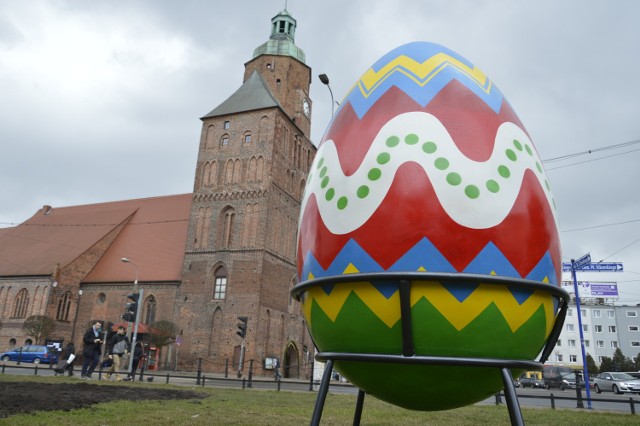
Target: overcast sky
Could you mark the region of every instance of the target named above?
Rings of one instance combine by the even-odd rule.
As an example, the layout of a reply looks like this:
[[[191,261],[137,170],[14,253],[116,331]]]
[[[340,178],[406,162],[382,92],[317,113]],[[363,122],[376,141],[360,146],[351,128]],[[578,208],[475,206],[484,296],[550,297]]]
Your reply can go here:
[[[241,86],[245,61],[251,60],[254,49],[270,37],[270,19],[284,8],[284,0],[220,2],[197,0],[179,2],[166,0],[112,1],[0,0],[0,227],[13,226],[31,217],[44,203],[57,207],[192,192],[201,124],[199,119]],[[598,150],[640,140],[640,1],[559,1],[325,0],[321,2],[289,0],[287,8],[297,20],[296,44],[305,51],[307,65],[312,68],[313,141],[318,144],[331,116],[331,102],[328,90],[316,77],[326,72],[336,99],[340,101],[361,74],[378,58],[395,47],[413,41],[430,41],[449,47],[475,64],[499,87],[525,125],[543,160],[594,150],[591,154],[545,164],[559,211],[564,262],[590,252],[594,261],[624,262],[625,274],[579,273],[579,281],[619,281],[624,301],[640,302],[640,142],[623,148]]]

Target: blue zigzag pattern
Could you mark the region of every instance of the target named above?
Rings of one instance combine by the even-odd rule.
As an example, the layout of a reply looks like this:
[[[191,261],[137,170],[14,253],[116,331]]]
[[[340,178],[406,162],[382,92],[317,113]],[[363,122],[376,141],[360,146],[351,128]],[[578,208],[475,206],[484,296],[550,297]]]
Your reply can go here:
[[[303,282],[311,275],[316,278],[326,276],[341,275],[349,268],[354,267],[359,271],[372,273],[385,271],[369,254],[360,247],[355,240],[350,239],[338,254],[330,266],[325,270],[310,252],[306,254],[302,275]],[[458,272],[427,238],[423,238],[387,270],[389,272],[417,271],[423,269],[430,272]],[[520,275],[498,248],[490,241],[467,266],[462,272],[488,275],[494,273],[499,276],[520,278]],[[550,255],[547,251],[536,265],[525,278],[530,280],[542,282],[546,278],[550,284],[557,285],[555,269]],[[477,287],[477,283],[447,288],[452,295],[462,303]],[[389,283],[373,283],[374,287],[383,295],[388,298],[392,296],[397,289],[397,285]],[[520,305],[529,297],[532,292],[510,287],[511,292]],[[333,286],[329,284],[323,288],[327,295],[331,293]]]

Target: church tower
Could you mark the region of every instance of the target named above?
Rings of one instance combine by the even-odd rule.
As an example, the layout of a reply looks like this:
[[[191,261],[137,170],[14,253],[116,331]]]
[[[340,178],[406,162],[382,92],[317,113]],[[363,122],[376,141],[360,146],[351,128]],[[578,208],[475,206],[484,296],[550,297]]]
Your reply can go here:
[[[242,85],[228,98],[203,117],[182,279],[178,292],[174,317],[181,334],[178,363],[185,368],[200,360],[203,371],[222,371],[226,368],[248,374],[249,360],[253,360],[254,375],[273,374],[269,367],[275,358],[279,360],[285,377],[307,377],[312,345],[298,306],[289,295],[296,276],[295,259],[297,222],[308,171],[316,151],[310,140],[311,104],[309,93],[311,70],[305,63],[305,53],[295,45],[296,21],[286,9],[272,18],[270,39],[255,49],[252,60],[247,61]],[[247,330],[244,339],[238,335],[238,317],[247,317]]]

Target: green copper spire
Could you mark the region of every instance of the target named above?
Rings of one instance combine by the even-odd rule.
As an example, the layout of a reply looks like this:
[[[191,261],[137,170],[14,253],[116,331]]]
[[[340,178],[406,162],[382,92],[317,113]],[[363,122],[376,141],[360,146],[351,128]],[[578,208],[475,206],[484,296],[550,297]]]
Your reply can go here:
[[[272,18],[272,29],[270,38],[271,39],[254,50],[253,58],[263,55],[276,55],[292,57],[305,64],[305,55],[303,51],[295,45],[295,37],[296,21],[289,12],[285,9]]]

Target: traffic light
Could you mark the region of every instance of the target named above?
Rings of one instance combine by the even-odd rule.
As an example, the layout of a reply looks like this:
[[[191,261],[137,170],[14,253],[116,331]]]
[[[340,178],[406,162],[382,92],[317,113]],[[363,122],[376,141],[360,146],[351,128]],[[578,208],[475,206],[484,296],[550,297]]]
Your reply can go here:
[[[238,329],[237,333],[240,337],[244,338],[246,336],[247,326],[248,317],[244,316],[239,316],[236,318],[240,321],[237,325]]]
[[[120,317],[127,322],[135,322],[136,318],[137,310],[138,294],[131,294],[127,296],[128,302],[125,306],[125,313]]]

